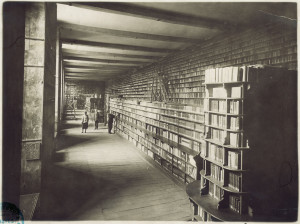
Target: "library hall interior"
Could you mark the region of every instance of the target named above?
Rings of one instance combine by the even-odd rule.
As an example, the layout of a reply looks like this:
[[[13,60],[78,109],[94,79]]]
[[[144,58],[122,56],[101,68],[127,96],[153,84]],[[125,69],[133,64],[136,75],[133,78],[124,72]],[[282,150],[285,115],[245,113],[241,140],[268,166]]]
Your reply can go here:
[[[298,65],[297,42],[297,2],[258,2],[216,2],[150,2],[126,1],[22,2],[5,1],[2,5],[3,34],[2,60],[2,194],[1,207],[3,223],[23,223],[27,221],[115,221],[244,222],[296,222],[298,218],[298,122],[297,73]]]

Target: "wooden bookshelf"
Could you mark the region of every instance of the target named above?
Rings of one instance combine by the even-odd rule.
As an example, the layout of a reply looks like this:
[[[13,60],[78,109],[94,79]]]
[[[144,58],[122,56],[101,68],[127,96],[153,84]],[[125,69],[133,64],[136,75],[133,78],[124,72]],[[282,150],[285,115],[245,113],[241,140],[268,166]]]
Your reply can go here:
[[[190,183],[196,179],[197,173],[197,169],[195,161],[193,157],[199,154],[204,140],[204,116],[203,109],[197,106],[185,105],[170,103],[138,101],[136,100],[110,99],[110,107],[111,113],[115,114],[118,118],[117,120],[116,131],[121,135],[130,141],[139,149],[152,158],[167,171],[185,183]]]
[[[223,221],[282,220],[282,217],[272,217],[285,199],[284,194],[279,195],[274,186],[277,178],[276,172],[281,172],[276,165],[290,163],[297,154],[296,137],[290,134],[296,130],[295,125],[297,121],[295,109],[296,99],[296,73],[280,68],[275,68],[256,65],[254,66],[246,66],[209,69],[205,71],[205,86],[206,96],[204,100],[204,113],[205,135],[203,149],[200,154],[203,163],[199,179],[187,185],[187,190],[194,213],[194,220],[210,221],[215,220]],[[295,205],[296,201],[291,199],[290,192],[286,191],[288,199]],[[265,199],[259,199],[256,195],[264,195]],[[279,132],[282,127],[288,134]],[[274,144],[274,139],[281,139],[281,141]],[[298,194],[296,189],[294,184],[294,195]],[[257,110],[256,102],[260,103]],[[277,99],[272,99],[272,93]],[[285,107],[280,111],[280,105]],[[269,122],[266,126],[265,119]],[[274,195],[270,194],[271,188]],[[263,134],[265,129],[267,134]]]

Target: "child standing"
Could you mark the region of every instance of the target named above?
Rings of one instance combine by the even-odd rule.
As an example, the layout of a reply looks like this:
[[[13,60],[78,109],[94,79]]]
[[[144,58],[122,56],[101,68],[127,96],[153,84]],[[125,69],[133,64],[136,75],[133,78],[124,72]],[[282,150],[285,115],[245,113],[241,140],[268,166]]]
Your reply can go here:
[[[82,134],[84,130],[85,132],[86,134],[86,129],[88,128],[88,124],[89,118],[86,111],[85,112],[85,113],[82,118]]]

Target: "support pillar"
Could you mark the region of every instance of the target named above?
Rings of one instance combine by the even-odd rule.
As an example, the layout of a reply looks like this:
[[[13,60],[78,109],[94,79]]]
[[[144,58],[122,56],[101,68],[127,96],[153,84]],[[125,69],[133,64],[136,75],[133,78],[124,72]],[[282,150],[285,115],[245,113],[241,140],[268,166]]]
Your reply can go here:
[[[24,55],[25,15],[24,4],[17,2],[5,2],[3,5],[3,84],[3,92],[3,117],[2,126],[3,124],[2,147],[2,202],[7,202],[19,207],[20,193],[21,157],[22,124],[23,96],[24,66]]]
[[[21,171],[21,195],[35,195],[31,200],[31,205],[35,206],[38,202],[39,195],[44,181],[51,163],[52,155],[54,148],[54,125],[55,121],[54,117],[55,111],[55,76],[56,32],[56,24],[57,16],[55,3],[27,3],[25,10],[25,49],[24,72],[23,115],[22,138]],[[32,217],[27,216],[30,220]]]

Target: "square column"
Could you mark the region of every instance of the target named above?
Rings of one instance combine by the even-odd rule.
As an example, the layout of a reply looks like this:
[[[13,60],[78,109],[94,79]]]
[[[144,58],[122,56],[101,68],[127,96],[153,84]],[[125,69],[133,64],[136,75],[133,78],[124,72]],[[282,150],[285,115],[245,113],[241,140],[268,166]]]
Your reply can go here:
[[[55,102],[56,47],[56,29],[57,15],[55,3],[27,3],[25,9],[25,42],[24,65],[24,79],[23,102],[22,148],[21,157],[21,195],[39,195],[43,183],[42,178],[46,178],[48,169],[51,163],[54,146]],[[32,203],[38,204],[38,196],[33,199]]]

